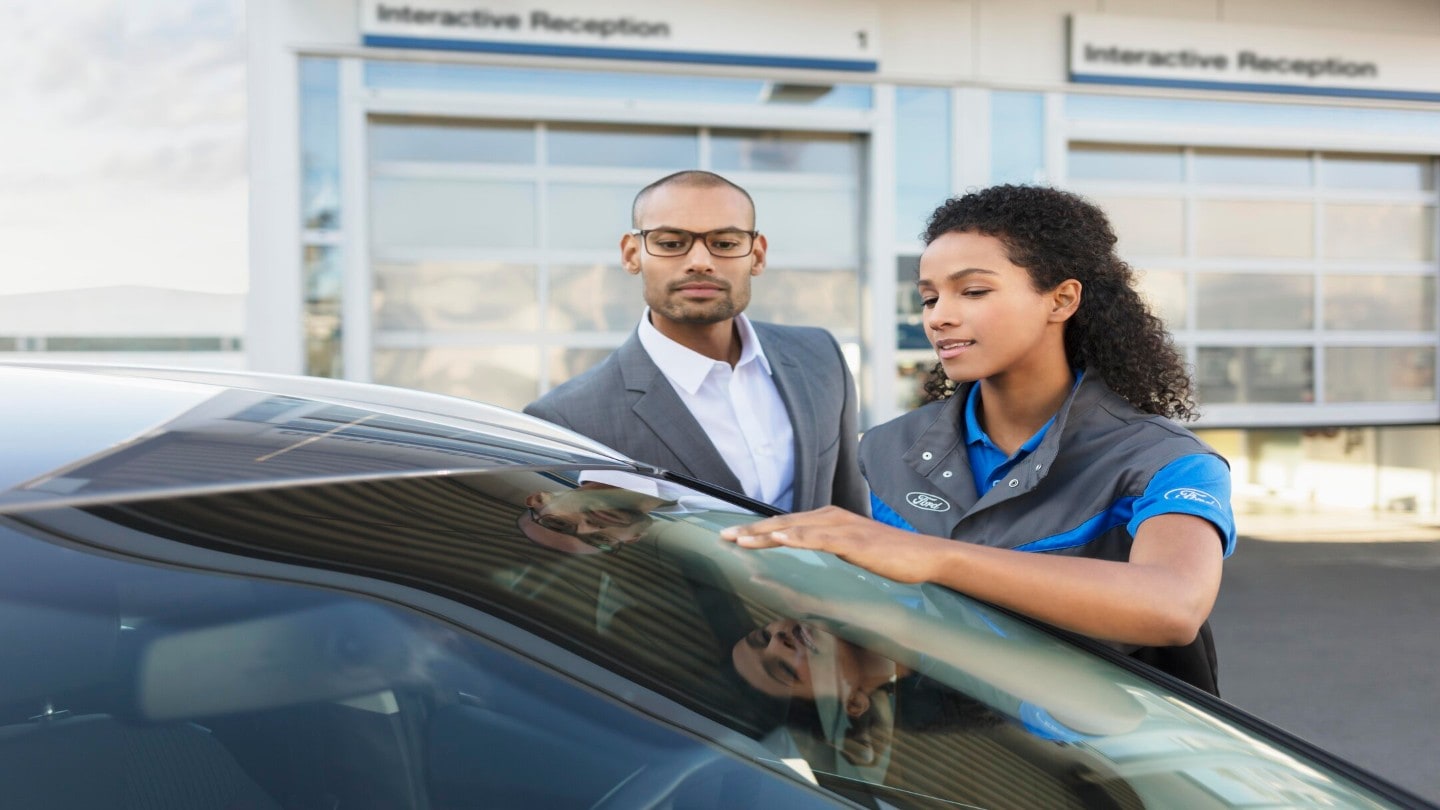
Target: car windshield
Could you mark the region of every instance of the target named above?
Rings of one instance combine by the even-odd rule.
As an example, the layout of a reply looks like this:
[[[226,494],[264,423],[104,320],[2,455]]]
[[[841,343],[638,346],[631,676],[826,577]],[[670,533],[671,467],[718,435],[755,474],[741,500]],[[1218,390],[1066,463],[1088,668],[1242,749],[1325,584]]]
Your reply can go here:
[[[937,587],[895,584],[824,554],[788,549],[745,551],[717,539],[718,529],[756,519],[748,509],[670,481],[611,469],[513,469],[321,484],[30,511],[0,521],[0,644],[0,791],[85,791],[102,779],[54,785],[37,763],[69,756],[59,737],[65,715],[113,725],[124,739],[202,732],[240,785],[280,807],[625,806],[667,790],[675,806],[791,806],[838,801],[872,807],[1389,807],[1335,770],[1265,740],[1144,677],[992,608]],[[46,747],[18,748],[36,729],[54,728]],[[131,767],[136,742],[112,766]]]

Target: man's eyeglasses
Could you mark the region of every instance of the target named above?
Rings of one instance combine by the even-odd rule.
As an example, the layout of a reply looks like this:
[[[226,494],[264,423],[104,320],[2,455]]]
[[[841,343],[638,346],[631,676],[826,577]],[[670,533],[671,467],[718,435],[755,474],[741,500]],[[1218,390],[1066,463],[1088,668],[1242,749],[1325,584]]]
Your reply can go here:
[[[526,506],[526,510],[531,520],[544,528],[572,537],[599,551],[607,553],[619,553],[626,544],[600,532],[580,532],[578,526],[558,516],[540,513],[535,508]]]
[[[648,254],[658,257],[675,257],[688,254],[696,239],[701,239],[712,256],[727,258],[740,258],[751,254],[758,231],[748,231],[732,229],[721,229],[701,233],[671,228],[667,229],[632,229],[629,233],[641,238]]]

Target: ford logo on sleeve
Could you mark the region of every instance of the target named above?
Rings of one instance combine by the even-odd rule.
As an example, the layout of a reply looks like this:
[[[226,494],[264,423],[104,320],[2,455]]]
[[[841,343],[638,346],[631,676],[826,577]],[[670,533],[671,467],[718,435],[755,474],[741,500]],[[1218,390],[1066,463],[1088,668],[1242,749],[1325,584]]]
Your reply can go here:
[[[949,502],[931,494],[919,492],[907,493],[906,500],[910,505],[923,510],[934,512],[941,512],[948,511],[951,506]]]
[[[1221,509],[1219,502],[1214,496],[1201,490],[1190,488],[1178,488],[1166,492],[1163,497],[1166,500],[1182,500],[1200,503],[1215,509]]]

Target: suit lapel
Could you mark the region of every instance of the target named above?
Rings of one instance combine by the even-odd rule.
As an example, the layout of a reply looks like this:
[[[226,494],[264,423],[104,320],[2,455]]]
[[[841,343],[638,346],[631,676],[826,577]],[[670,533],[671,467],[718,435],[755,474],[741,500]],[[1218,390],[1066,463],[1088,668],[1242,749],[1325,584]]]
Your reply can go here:
[[[788,352],[783,341],[765,339],[762,335],[761,342],[771,366],[774,381],[791,422],[794,439],[794,466],[792,500],[793,510],[799,511],[823,505],[814,503],[815,474],[813,469],[819,450],[818,426],[814,418],[813,392],[803,379],[804,372],[798,359]],[[760,326],[756,324],[758,336]]]
[[[743,492],[743,487],[684,403],[640,344],[637,336],[633,336],[618,351],[622,373],[627,390],[640,394],[631,409],[652,433],[681,463],[678,471],[737,492]]]

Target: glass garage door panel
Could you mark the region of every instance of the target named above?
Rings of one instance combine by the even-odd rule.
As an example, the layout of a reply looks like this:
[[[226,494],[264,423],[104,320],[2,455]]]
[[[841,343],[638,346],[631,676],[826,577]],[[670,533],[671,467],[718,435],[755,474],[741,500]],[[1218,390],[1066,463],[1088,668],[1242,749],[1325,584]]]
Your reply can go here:
[[[1325,328],[1336,331],[1397,331],[1432,332],[1436,330],[1435,276],[1409,275],[1365,275],[1330,275],[1325,278]]]
[[[644,307],[641,280],[625,271],[616,261],[577,265],[555,264],[550,265],[549,306],[546,317],[547,328],[568,332],[613,332],[629,330],[637,323]]]
[[[630,210],[637,187],[632,187],[631,183],[573,183],[555,182],[548,185],[545,218],[550,223],[548,245],[553,248],[571,250],[593,250],[618,254],[618,245],[622,236],[631,226]]]
[[[615,168],[619,167],[653,169],[659,172],[656,176],[693,167],[699,162],[699,133],[693,129],[642,128],[630,127],[589,125],[585,126],[550,126],[546,134],[548,161],[553,166],[581,166]]]
[[[374,373],[377,380],[386,384],[479,400],[513,409],[520,409],[533,398],[540,352],[527,346],[477,346],[395,347],[378,347],[374,354]]]
[[[371,231],[373,243],[378,248],[521,248],[535,246],[537,233],[534,212],[535,190],[532,184],[520,182],[420,177],[377,177],[371,184]]]
[[[382,332],[443,332],[527,330],[532,331],[539,326],[539,314],[532,300],[528,306],[515,306],[513,302],[526,300],[534,291],[537,270],[531,265],[489,261],[423,261],[407,263],[376,263],[372,283],[373,319],[375,328]]]
[[[493,124],[480,126],[462,121],[448,120],[424,121],[397,119],[376,119],[371,125],[369,132],[369,153],[371,162],[409,161],[454,164],[478,163],[522,165],[532,164],[536,160],[537,140],[534,127],[522,124]]]
[[[1436,350],[1431,346],[1387,347],[1329,347],[1326,351],[1326,395],[1330,402],[1433,402],[1436,397]]]

